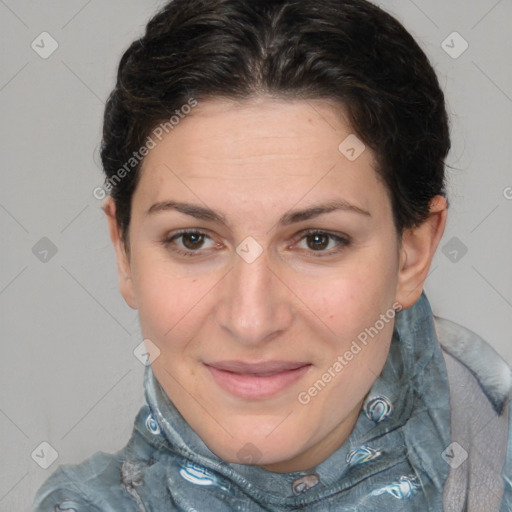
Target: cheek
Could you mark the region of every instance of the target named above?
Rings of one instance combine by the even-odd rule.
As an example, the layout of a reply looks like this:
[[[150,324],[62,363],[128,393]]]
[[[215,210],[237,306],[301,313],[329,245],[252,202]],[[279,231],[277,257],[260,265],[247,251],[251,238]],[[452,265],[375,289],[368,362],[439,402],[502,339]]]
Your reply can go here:
[[[194,306],[199,300],[199,291],[191,280],[181,279],[171,274],[169,265],[154,259],[134,254],[132,266],[132,272],[135,292],[137,296],[139,318],[143,335],[151,339],[152,337],[163,342],[171,337],[176,338],[176,332],[185,325],[194,314]]]
[[[162,352],[175,355],[186,347],[192,348],[195,339],[199,339],[198,333],[206,321],[207,317],[215,302],[215,288],[219,277],[213,274],[200,277],[180,277],[175,274],[174,269],[168,262],[142,258],[133,265],[136,269],[134,277],[134,285],[137,293],[139,321],[143,336],[152,340],[158,345]]]
[[[330,274],[314,280],[303,281],[299,278],[294,279],[294,290],[303,301],[312,316],[312,320],[323,324],[321,331],[339,336],[345,340],[351,336],[355,336],[362,329],[374,323],[381,313],[385,313],[394,302],[397,278],[397,274],[394,268],[394,260],[385,261],[381,258],[372,258],[365,261],[359,261],[349,266],[342,268],[335,274]]]
[[[316,378],[321,378],[326,372],[325,379],[329,381],[326,392],[322,392],[315,406],[321,408],[320,404],[344,403],[343,411],[355,405],[369,389],[381,371],[386,361],[393,332],[395,312],[392,308],[395,298],[397,276],[394,265],[396,261],[389,251],[390,257],[384,258],[378,256],[378,252],[377,248],[370,256],[340,268],[336,275],[327,276],[309,283],[303,283],[298,295],[306,298],[305,302],[308,307],[306,314],[310,319],[309,331],[316,336],[315,345],[319,348],[315,355],[318,367]],[[338,361],[338,356],[342,356],[342,361]],[[388,315],[382,320],[381,315]]]

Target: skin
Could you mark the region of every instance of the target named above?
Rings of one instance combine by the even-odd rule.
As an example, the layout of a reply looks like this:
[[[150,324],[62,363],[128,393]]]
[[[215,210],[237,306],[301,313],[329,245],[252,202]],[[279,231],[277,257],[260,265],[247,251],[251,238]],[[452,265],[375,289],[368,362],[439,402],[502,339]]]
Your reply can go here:
[[[445,227],[447,211],[446,200],[440,196],[432,198],[429,219],[416,229],[405,231],[401,242],[395,230],[388,191],[376,175],[374,156],[368,147],[355,161],[349,161],[337,148],[352,131],[341,106],[326,100],[294,101],[259,97],[240,103],[218,99],[202,102],[151,150],[143,162],[141,179],[133,197],[129,239],[126,247],[115,219],[115,204],[109,196],[104,203],[111,238],[116,251],[121,293],[129,306],[138,310],[143,335],[159,348],[160,354],[151,365],[158,380],[183,417],[215,454],[229,462],[241,463],[239,450],[251,451],[255,463],[272,472],[286,472],[312,469],[340,447],[352,432],[365,397],[386,363],[395,320],[390,321],[325,387],[305,405],[297,400],[299,393],[308,390],[364,330],[397,302],[406,310],[418,300],[434,254]],[[221,360],[264,361],[304,361],[311,364],[306,374],[280,393],[260,400],[235,397],[219,387],[203,363]],[[277,223],[283,214],[340,198],[366,211],[368,216],[343,209],[285,226]],[[228,226],[209,220],[200,220],[174,210],[146,214],[154,203],[173,200],[209,207],[225,216]],[[236,253],[236,248],[250,235],[262,248],[262,253],[250,264]],[[201,238],[181,237],[166,247],[161,240],[184,228],[197,228],[207,233],[201,246]],[[350,244],[345,246],[332,239],[300,234],[310,228],[350,237]],[[200,252],[200,256],[186,257],[173,252],[172,248]]]

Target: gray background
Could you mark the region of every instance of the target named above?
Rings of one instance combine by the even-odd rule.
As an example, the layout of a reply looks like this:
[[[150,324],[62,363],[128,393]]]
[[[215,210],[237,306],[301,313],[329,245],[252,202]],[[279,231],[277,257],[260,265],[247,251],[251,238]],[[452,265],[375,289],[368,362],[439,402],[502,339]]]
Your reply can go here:
[[[0,0],[0,104],[2,163],[0,197],[1,262],[0,271],[0,324],[2,341],[0,419],[1,456],[0,469],[0,511],[28,510],[37,487],[62,463],[77,463],[99,450],[113,452],[127,443],[135,416],[143,401],[142,378],[144,367],[132,353],[141,340],[136,313],[127,306],[118,292],[117,270],[100,201],[93,196],[93,189],[102,184],[98,153],[104,102],[113,85],[116,68],[123,49],[142,32],[146,22],[163,2],[155,0],[70,0],[64,1]],[[512,173],[511,169],[512,75],[512,0],[445,1],[441,0],[388,0],[379,4],[399,18],[420,42],[436,68],[446,94],[452,125],[453,148],[450,154],[448,174],[451,205],[448,224],[425,288],[434,312],[470,328],[487,340],[512,364],[511,330],[512,326]],[[51,41],[40,33],[47,31],[57,41],[58,49],[45,60],[30,46],[34,40],[39,53],[51,50]],[[39,444],[46,440],[58,453],[58,459],[45,470],[40,465],[51,452]],[[464,42],[452,32],[457,31],[470,45],[457,59]]]

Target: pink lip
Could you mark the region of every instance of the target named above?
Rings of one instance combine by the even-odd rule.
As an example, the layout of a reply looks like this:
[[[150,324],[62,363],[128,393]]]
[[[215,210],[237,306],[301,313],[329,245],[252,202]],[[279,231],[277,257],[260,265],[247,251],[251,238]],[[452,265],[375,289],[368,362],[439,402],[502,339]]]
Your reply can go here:
[[[266,398],[276,394],[288,387],[304,375],[310,368],[312,364],[301,362],[271,361],[263,363],[246,363],[239,361],[219,361],[205,365],[218,385],[230,393],[239,397],[249,399]]]

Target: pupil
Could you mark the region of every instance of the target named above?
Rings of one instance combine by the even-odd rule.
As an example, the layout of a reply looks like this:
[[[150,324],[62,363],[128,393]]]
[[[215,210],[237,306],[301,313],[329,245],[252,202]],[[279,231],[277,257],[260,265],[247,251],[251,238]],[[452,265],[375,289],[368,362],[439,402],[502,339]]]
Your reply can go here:
[[[191,249],[195,249],[196,248],[202,244],[204,235],[200,234],[185,234],[183,240],[184,244],[187,248]],[[189,240],[193,240],[191,244],[188,243]]]
[[[314,235],[310,235],[310,239],[314,240],[313,244],[308,244],[310,248],[315,249],[321,249],[325,248],[328,244],[328,237],[325,235],[320,234],[316,234]],[[324,243],[316,243],[321,240],[322,240],[323,238]]]

